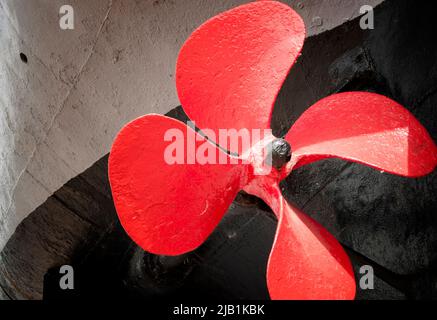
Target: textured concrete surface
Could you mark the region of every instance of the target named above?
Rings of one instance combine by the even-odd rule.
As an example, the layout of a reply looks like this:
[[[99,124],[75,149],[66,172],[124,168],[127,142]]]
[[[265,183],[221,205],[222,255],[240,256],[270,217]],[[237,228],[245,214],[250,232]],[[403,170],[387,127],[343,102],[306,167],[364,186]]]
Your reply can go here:
[[[177,53],[183,42],[193,29],[208,18],[223,10],[248,1],[238,0],[209,1],[201,0],[178,1],[164,0],[130,1],[104,0],[89,1],[79,0],[69,1],[75,11],[75,30],[62,31],[59,27],[59,9],[63,1],[34,0],[0,0],[0,7],[0,193],[0,250],[22,219],[71,178],[82,172],[98,159],[108,152],[115,134],[126,122],[142,114],[153,112],[163,113],[178,105],[173,76]],[[333,28],[359,15],[359,7],[364,4],[376,5],[383,0],[327,1],[314,0],[302,1],[288,0],[290,4],[303,16],[310,36]],[[20,52],[27,56],[26,64],[20,59]]]
[[[144,273],[144,253],[137,250],[112,222],[113,212],[106,176],[106,159],[103,158],[88,170],[62,187],[23,222],[0,255],[0,296],[16,298],[41,298],[43,289],[42,279],[48,270],[68,261],[82,266],[86,279],[95,279],[100,266],[119,266],[121,259],[127,259],[128,270],[113,268],[102,275],[97,288],[90,288],[91,284],[84,284],[86,291],[103,293],[107,289],[122,286],[134,296],[149,296],[155,294],[184,295],[188,292],[204,296],[212,286],[216,295],[225,294],[237,298],[265,297],[264,264],[272,239],[275,222],[262,203],[243,205],[239,202],[235,203],[220,228],[195,255],[196,271],[185,274],[166,280],[166,274],[148,278]],[[384,174],[363,166],[331,159],[302,168],[292,174],[282,185],[286,197],[323,224],[348,248],[356,270],[363,264],[374,264],[376,275],[375,291],[359,291],[358,299],[375,299],[437,298],[437,230],[436,173],[422,179],[407,179]],[[403,104],[414,113],[437,141],[436,113],[437,97],[437,47],[430,26],[433,11],[425,4],[419,7],[407,0],[390,0],[382,4],[376,11],[377,28],[372,32],[360,30],[357,20],[344,24],[333,31],[311,36],[305,45],[303,54],[280,94],[274,114],[273,126],[277,134],[283,133],[310,104],[331,93],[349,90],[368,90],[388,95]],[[105,282],[105,276],[126,282],[109,284],[110,288],[99,285]],[[45,161],[38,170],[52,170]],[[59,233],[67,233],[66,241],[60,241]],[[178,117],[184,117],[178,109],[171,113]],[[43,188],[36,185],[33,193]]]

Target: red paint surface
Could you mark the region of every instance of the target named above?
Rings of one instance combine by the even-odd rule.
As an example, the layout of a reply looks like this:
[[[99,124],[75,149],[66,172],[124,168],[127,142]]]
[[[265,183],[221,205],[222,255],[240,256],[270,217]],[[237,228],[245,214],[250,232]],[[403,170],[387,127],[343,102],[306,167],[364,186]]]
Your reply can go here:
[[[168,165],[164,159],[165,148],[171,143],[163,141],[166,131],[170,129],[178,129],[184,133],[184,141],[188,141],[187,130],[197,137],[196,146],[203,144],[205,140],[181,122],[159,115],[147,115],[133,121],[124,127],[114,142],[109,159],[109,175],[112,192],[117,212],[124,229],[135,242],[145,250],[155,254],[168,255],[178,255],[195,249],[206,240],[232,202],[239,190],[243,167],[238,165],[217,165],[183,164]],[[187,163],[187,153],[184,162]]]
[[[281,193],[277,177],[274,173],[270,176],[251,177],[244,190],[263,199],[272,209],[278,220],[278,225],[273,246],[269,258],[267,270],[267,281],[270,297],[277,300],[349,300],[355,297],[356,288],[353,270],[349,258],[340,244],[326,229],[314,220],[300,211],[285,200]]]
[[[278,299],[301,300],[305,299],[314,300],[329,300],[338,299],[347,300],[355,298],[356,286],[352,266],[346,253],[336,239],[324,228],[314,220],[289,204],[281,196],[278,203],[279,207],[278,211],[279,219],[277,232],[268,263],[267,278],[267,283],[271,299]],[[270,201],[278,201],[277,197]]]
[[[325,158],[336,157],[365,164],[372,167],[394,174],[410,177],[418,177],[431,173],[435,168],[437,161],[437,148],[426,130],[408,110],[392,100],[377,94],[362,92],[348,92],[330,96],[321,100],[307,110],[296,122],[286,136],[292,148],[294,160],[298,166]]]
[[[179,54],[176,71],[176,81],[179,98],[186,113],[200,129],[206,128],[215,130],[217,137],[219,129],[233,128],[237,130],[244,129],[261,129],[270,128],[270,121],[274,103],[278,93],[291,67],[301,51],[305,36],[305,26],[300,16],[289,7],[278,2],[262,1],[241,6],[213,18],[196,30],[186,42]],[[234,149],[229,144],[221,146],[232,152],[242,154],[245,150]]]
[[[111,151],[109,163],[109,174],[114,201],[122,225],[135,242],[145,250],[156,254],[175,255],[194,250],[204,241],[216,226],[240,189],[262,198],[273,210],[278,218],[278,228],[268,265],[267,282],[272,299],[354,299],[356,286],[351,264],[341,245],[320,225],[285,201],[278,187],[279,182],[294,168],[328,157],[335,157],[358,162],[399,175],[415,177],[432,172],[437,164],[437,148],[426,131],[408,111],[390,99],[375,94],[355,92],[339,94],[321,100],[303,114],[286,136],[293,149],[293,156],[287,166],[278,171],[265,163],[261,152],[274,137],[270,136],[248,150],[230,149],[243,155],[249,164],[168,165],[164,160],[164,151],[170,142],[163,141],[167,129],[188,130],[181,122],[157,115],[148,115],[131,122],[118,135]],[[300,17],[285,5],[270,1],[261,1],[239,7],[215,17],[196,30],[183,47],[177,64],[177,88],[184,110],[199,127],[205,129],[262,129],[270,127],[270,118],[275,98],[289,70],[300,52],[305,34],[304,26]],[[205,140],[199,137],[198,146]],[[257,172],[271,172],[260,176]]]

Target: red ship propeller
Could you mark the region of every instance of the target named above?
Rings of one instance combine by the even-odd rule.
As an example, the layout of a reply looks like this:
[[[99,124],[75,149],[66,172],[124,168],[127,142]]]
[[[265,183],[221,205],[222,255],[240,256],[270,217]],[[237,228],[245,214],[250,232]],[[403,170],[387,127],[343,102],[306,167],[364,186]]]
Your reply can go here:
[[[109,177],[115,204],[122,225],[131,238],[146,251],[162,255],[179,255],[195,249],[204,242],[214,229],[239,191],[244,190],[263,199],[274,211],[278,219],[278,228],[268,264],[267,283],[271,299],[354,299],[356,288],[353,271],[348,257],[336,239],[322,226],[290,204],[283,198],[278,185],[293,169],[324,158],[335,157],[364,164],[380,170],[408,177],[419,177],[432,172],[437,164],[437,148],[425,129],[406,109],[386,97],[366,92],[348,92],[327,97],[309,108],[293,126],[283,140],[268,134],[261,140],[247,144],[232,144],[228,135],[226,142],[218,141],[220,129],[247,130],[270,128],[271,114],[276,97],[291,67],[299,56],[305,37],[305,26],[299,15],[286,5],[272,1],[260,1],[241,6],[212,18],[194,32],[181,50],[177,65],[177,89],[184,110],[209,139],[178,121],[159,115],[147,115],[133,121],[124,127],[115,140],[109,158]],[[212,152],[216,158],[225,159],[225,163],[200,163],[193,160],[188,152],[184,153],[180,164],[168,164],[164,157],[169,143],[165,138],[169,130],[181,132],[183,142],[194,137],[196,151],[199,147]],[[264,150],[270,150],[272,157],[267,162]],[[232,155],[221,150],[228,150]]]

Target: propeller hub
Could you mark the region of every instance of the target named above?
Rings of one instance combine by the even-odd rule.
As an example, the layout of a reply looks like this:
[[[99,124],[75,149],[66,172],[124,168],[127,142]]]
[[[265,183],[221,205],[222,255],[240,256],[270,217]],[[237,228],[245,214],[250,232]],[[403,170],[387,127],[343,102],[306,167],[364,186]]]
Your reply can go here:
[[[291,160],[292,151],[290,145],[286,140],[278,138],[271,142],[270,147],[269,145],[271,156],[271,165],[277,169],[279,170],[286,164]]]

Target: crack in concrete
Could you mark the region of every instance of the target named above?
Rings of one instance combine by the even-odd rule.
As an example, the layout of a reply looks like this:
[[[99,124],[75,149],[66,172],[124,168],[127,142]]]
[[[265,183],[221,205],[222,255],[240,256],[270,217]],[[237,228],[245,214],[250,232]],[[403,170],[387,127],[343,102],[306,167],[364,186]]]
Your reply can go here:
[[[59,81],[67,85],[68,87],[73,85],[67,83],[62,79],[58,78],[51,68],[50,68],[44,63],[42,59],[37,56],[32,50],[30,45],[28,45],[26,41],[20,37],[20,33],[19,32],[16,28],[8,13],[3,7],[0,1],[0,8],[4,13],[5,18],[6,16],[6,20],[9,24],[16,37],[22,45],[24,45],[28,51],[27,55],[29,55],[33,58],[44,67],[46,68],[56,81]]]
[[[6,296],[9,300],[14,300],[10,294],[2,284],[0,282],[0,289]]]
[[[40,142],[37,142],[35,147],[32,152],[24,168],[20,173],[13,188],[12,189],[10,202],[5,212],[4,220],[9,218],[12,205],[14,201],[16,189],[23,175],[27,170],[35,155],[38,150],[39,146],[46,142],[47,139],[55,122],[64,109],[66,103],[73,90],[76,86],[81,77],[86,66],[90,60],[95,51],[95,48],[105,25],[109,18],[110,13],[112,9],[113,4],[113,0],[109,0],[108,8],[104,17],[97,32],[96,37],[91,47],[90,53],[80,68],[78,73],[74,79],[73,83],[69,89],[59,108],[58,109],[48,127],[45,137],[42,138]],[[3,248],[3,245],[0,245],[0,252]],[[11,24],[14,29],[16,28]]]

